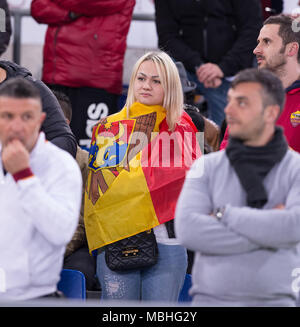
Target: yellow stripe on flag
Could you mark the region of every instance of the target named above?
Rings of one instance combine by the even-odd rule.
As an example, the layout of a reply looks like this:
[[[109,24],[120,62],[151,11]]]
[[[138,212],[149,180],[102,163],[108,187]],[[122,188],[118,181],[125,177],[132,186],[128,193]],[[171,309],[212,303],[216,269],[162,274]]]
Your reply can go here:
[[[94,206],[85,194],[85,226],[88,237],[89,249],[92,251],[105,245],[127,237],[131,236],[159,225],[144,175],[141,167],[130,168],[130,173],[124,169],[114,182],[114,187],[108,189],[95,206]]]

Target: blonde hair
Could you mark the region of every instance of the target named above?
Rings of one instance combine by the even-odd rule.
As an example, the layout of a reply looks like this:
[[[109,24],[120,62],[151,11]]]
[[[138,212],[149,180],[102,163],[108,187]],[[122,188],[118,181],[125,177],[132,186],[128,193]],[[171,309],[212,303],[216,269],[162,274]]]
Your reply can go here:
[[[148,52],[139,59],[134,65],[130,80],[127,98],[125,105],[127,108],[127,115],[129,118],[129,109],[136,100],[134,94],[134,84],[137,74],[138,69],[143,62],[151,60],[155,65],[164,91],[164,95],[163,106],[166,110],[166,120],[170,131],[174,131],[176,124],[178,124],[183,111],[183,101],[184,101],[182,88],[180,79],[179,74],[177,68],[175,64],[172,60],[169,55],[164,52]]]

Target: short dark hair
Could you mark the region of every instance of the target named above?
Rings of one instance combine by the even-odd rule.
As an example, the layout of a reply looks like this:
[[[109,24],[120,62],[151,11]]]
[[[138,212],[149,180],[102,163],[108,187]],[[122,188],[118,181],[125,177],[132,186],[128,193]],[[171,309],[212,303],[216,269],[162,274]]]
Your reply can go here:
[[[265,25],[274,24],[279,25],[279,29],[278,34],[281,38],[283,43],[283,46],[285,46],[289,43],[293,42],[297,42],[300,48],[300,31],[295,31],[295,28],[293,28],[293,23],[296,19],[286,15],[282,14],[274,16],[271,16],[264,21],[263,25]],[[298,62],[300,62],[300,49],[298,52]]]
[[[61,107],[66,118],[71,122],[72,116],[72,106],[69,97],[64,93],[55,89],[53,89],[51,90],[57,99]]]
[[[251,69],[246,69],[238,73],[230,86],[234,89],[238,84],[251,82],[260,84],[262,89],[261,95],[262,93],[262,100],[264,108],[270,105],[278,105],[280,108],[280,112],[282,111],[284,106],[285,100],[285,91],[283,87],[282,83],[278,77],[273,73],[266,69],[262,69],[250,68]]]
[[[19,77],[15,78],[12,78],[4,82],[0,85],[0,96],[4,96],[9,97],[21,99],[24,98],[30,98],[39,99],[41,102],[41,96],[39,91],[37,87],[33,85],[33,83],[29,81],[28,81],[24,78]]]

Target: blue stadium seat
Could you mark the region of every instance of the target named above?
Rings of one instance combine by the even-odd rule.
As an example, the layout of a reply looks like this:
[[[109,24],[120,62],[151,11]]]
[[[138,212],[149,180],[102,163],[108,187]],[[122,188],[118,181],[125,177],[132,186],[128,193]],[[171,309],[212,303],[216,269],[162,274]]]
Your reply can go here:
[[[68,298],[78,299],[82,299],[85,300],[86,298],[86,283],[84,274],[82,272],[75,270],[67,269],[63,269],[61,272],[61,278],[57,286],[58,290],[64,293],[64,295]]]
[[[190,302],[192,301],[192,297],[190,296],[188,292],[189,290],[192,285],[192,281],[191,276],[190,274],[186,274],[184,284],[180,293],[179,297],[178,302]]]

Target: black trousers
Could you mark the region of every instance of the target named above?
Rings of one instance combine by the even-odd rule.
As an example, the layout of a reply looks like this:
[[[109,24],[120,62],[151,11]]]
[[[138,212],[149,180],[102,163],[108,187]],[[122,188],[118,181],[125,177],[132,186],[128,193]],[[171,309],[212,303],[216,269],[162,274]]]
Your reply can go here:
[[[90,255],[89,252],[88,247],[85,246],[80,248],[64,259],[63,269],[67,269],[78,270],[84,274],[86,279],[86,289],[89,291],[95,291],[100,289],[99,283],[96,277],[96,258]]]
[[[62,92],[68,96],[72,105],[72,118],[70,126],[73,133],[74,134],[79,145],[84,148],[89,148],[92,135],[92,128],[100,119],[119,111],[119,95],[110,93],[102,89],[87,87],[76,88],[64,86],[56,84],[48,85],[51,89],[57,90]]]

